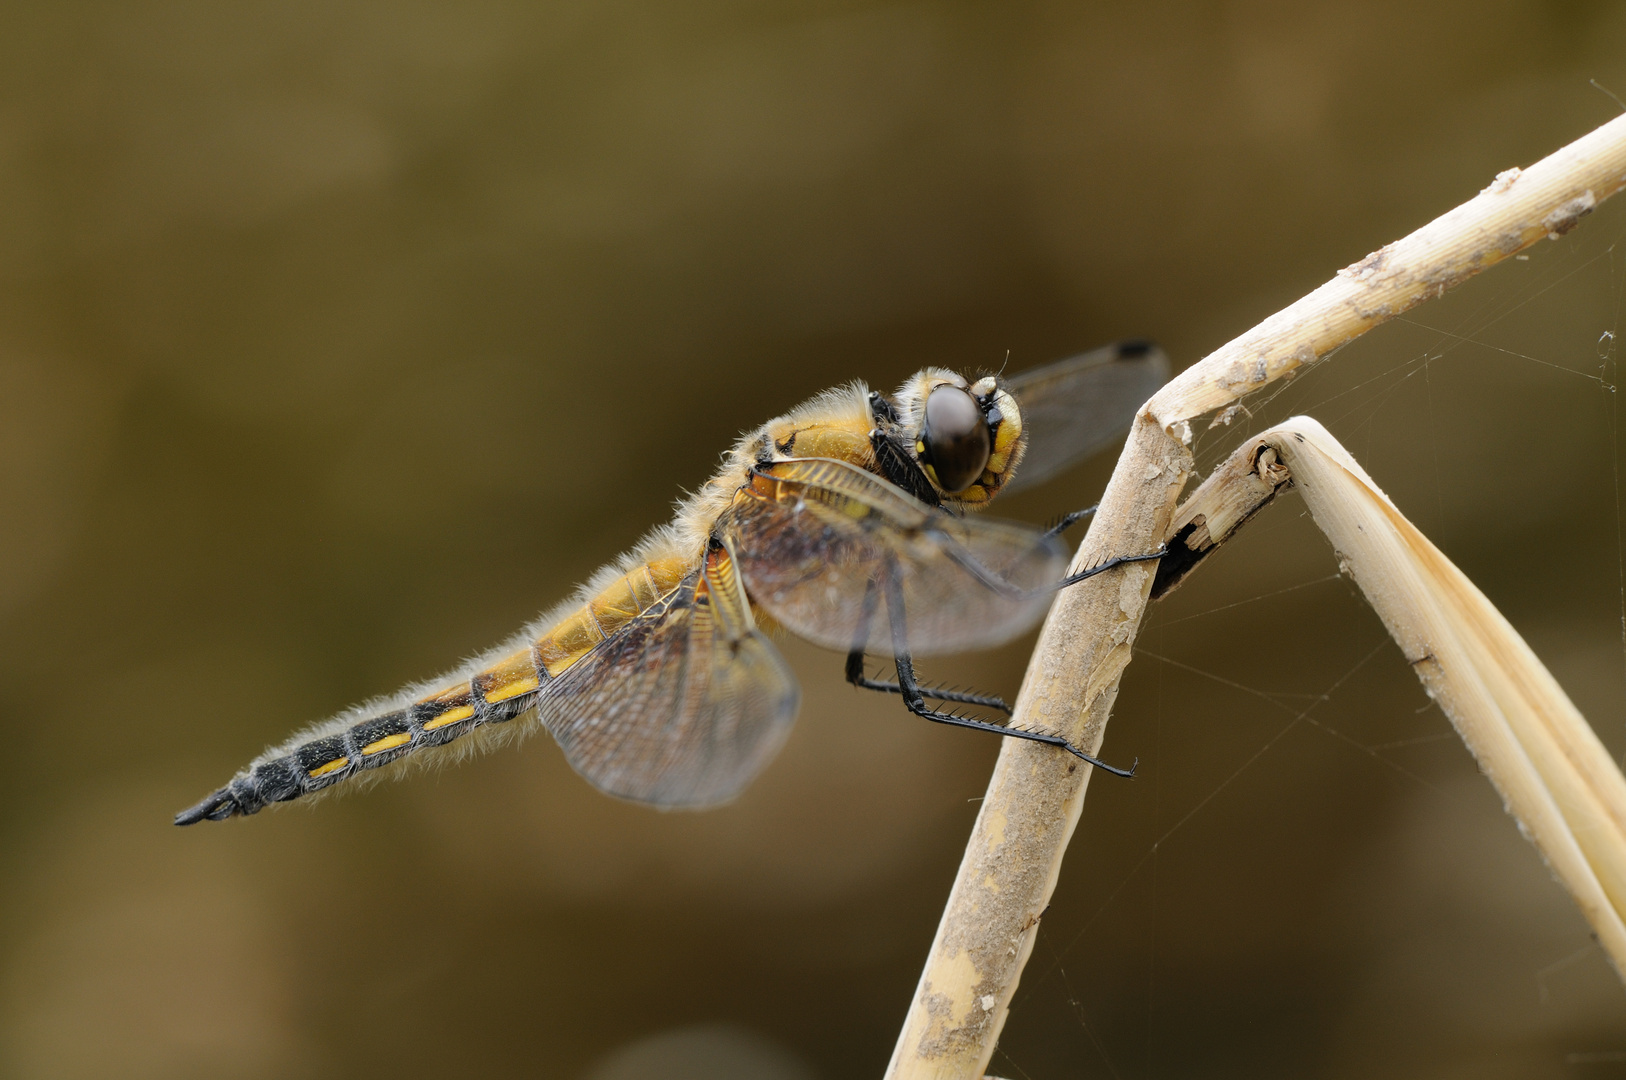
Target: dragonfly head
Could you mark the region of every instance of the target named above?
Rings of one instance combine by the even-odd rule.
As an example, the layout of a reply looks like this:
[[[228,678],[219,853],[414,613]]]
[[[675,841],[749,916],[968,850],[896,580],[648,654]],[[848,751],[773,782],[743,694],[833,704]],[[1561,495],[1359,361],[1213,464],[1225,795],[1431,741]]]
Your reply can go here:
[[[918,373],[898,391],[896,402],[898,432],[912,448],[917,464],[945,503],[975,506],[989,501],[1012,475],[1024,448],[1022,419],[1019,406],[994,375],[972,382],[946,369],[928,368]]]

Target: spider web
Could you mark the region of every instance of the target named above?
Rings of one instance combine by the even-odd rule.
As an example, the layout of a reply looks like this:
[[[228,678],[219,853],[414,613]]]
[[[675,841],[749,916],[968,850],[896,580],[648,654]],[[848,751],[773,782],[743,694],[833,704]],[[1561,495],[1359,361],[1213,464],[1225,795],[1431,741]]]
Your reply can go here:
[[[1252,523],[1176,594],[1149,609],[1102,754],[1142,760],[1133,785],[1094,778],[1077,835],[991,1067],[998,1076],[1177,1077],[1245,1060],[1256,1075],[1301,1075],[1325,1059],[1392,1067],[1398,1053],[1422,1073],[1486,1039],[1553,1067],[1626,1051],[1619,986],[1578,915],[1515,829],[1440,710],[1434,707],[1296,499],[1283,498]],[[1626,212],[1608,203],[1583,229],[1507,263],[1375,331],[1253,401],[1231,426],[1199,431],[1195,451],[1200,478],[1248,436],[1299,412],[1323,422],[1421,529],[1466,571],[1530,642],[1618,758],[1626,738],[1626,553],[1622,541],[1617,334],[1626,282]]]

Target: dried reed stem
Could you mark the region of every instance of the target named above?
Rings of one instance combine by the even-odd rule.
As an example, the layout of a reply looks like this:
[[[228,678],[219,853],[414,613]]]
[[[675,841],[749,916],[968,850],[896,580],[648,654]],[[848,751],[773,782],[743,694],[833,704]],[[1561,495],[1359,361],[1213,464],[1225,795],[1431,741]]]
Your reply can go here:
[[[1177,501],[1191,470],[1189,420],[1225,407],[1385,321],[1547,236],[1563,233],[1626,182],[1626,117],[1620,117],[1525,170],[1505,172],[1475,198],[1343,271],[1320,288],[1186,370],[1149,401],[1135,421],[1095,520],[1072,564],[1075,569],[1098,564],[1113,555],[1153,550],[1168,536]],[[1049,749],[1006,739],[886,1075],[890,1078],[974,1078],[983,1077],[1082,807],[1090,770]],[[1147,563],[1110,571],[1062,593],[1045,622],[1010,723],[1058,731],[1091,752],[1098,749],[1154,578]]]
[[[1175,523],[1180,547],[1196,559],[1207,554],[1291,481],[1334,548],[1342,570],[1357,582],[1433,698],[1441,705],[1518,822],[1577,903],[1618,972],[1626,972],[1626,781],[1588,724],[1526,644],[1476,587],[1404,517],[1337,441],[1315,420],[1298,416],[1244,443],[1183,505]]]

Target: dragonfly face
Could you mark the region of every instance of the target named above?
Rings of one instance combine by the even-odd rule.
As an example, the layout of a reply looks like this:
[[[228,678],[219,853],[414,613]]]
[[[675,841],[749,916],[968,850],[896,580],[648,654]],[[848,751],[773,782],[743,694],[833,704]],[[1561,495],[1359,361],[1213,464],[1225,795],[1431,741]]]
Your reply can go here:
[[[927,700],[999,711],[999,698],[926,689],[913,678],[913,657],[996,645],[1032,627],[1063,582],[1066,554],[1057,532],[967,514],[1030,475],[1046,477],[1114,441],[1135,410],[1167,377],[1167,360],[1153,347],[1125,343],[1004,380],[925,368],[889,398],[856,384],[827,392],[742,438],[714,478],[679,506],[676,517],[505,644],[442,678],[413,686],[312,727],[263,755],[205,800],[176,816],[177,825],[247,814],[357,777],[436,758],[437,747],[487,744],[545,726],[579,774],[609,794],[667,807],[703,807],[731,800],[772,759],[797,714],[799,686],[763,628],[773,626],[847,654],[847,679],[858,687],[899,694],[909,710],[930,720],[1046,742],[1085,756],[1058,736],[1026,732],[928,707]],[[895,684],[869,679],[863,662],[870,652],[891,656],[898,672]]]
[[[967,508],[980,506],[994,497],[1019,464],[1025,445],[1020,404],[997,378],[989,375],[969,384],[965,378],[948,370],[929,368],[917,374],[899,390],[894,403],[873,392],[869,401],[877,422],[877,431],[901,452],[897,457],[877,449],[883,476],[934,506],[942,503]],[[916,490],[896,466],[897,458],[909,459],[930,488]]]

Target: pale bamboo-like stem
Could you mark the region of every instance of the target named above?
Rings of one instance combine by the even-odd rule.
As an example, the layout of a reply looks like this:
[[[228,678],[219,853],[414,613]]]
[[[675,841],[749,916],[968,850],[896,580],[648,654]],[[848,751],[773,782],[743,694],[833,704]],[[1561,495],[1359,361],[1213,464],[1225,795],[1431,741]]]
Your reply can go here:
[[[1186,573],[1289,485],[1300,492],[1335,551],[1341,569],[1355,580],[1432,696],[1444,710],[1517,821],[1577,903],[1619,973],[1626,972],[1626,781],[1588,724],[1526,644],[1476,587],[1406,519],[1336,440],[1315,420],[1298,416],[1244,443],[1183,503],[1176,517],[1171,552]],[[1159,576],[1157,589],[1166,592],[1183,581],[1184,574]]]
[[[1341,569],[1356,581],[1431,695],[1444,710],[1513,815],[1577,903],[1619,973],[1626,968],[1626,781],[1605,747],[1541,662],[1485,596],[1396,508],[1338,442],[1315,420],[1297,416],[1261,436],[1257,442],[1274,450],[1338,555]]]
[[[1111,556],[1153,550],[1168,536],[1176,502],[1191,470],[1189,420],[1224,407],[1546,236],[1563,233],[1626,182],[1626,120],[1623,115],[1523,171],[1507,170],[1475,198],[1343,271],[1322,287],[1206,357],[1156,394],[1136,419],[1094,521],[1073,562],[1074,570],[1098,564]],[[886,1075],[890,1078],[974,1080],[986,1070],[1080,811],[1090,770],[1054,750],[1006,739]],[[1154,578],[1148,564],[1134,564],[1095,577],[1062,593],[1045,622],[1010,723],[1060,732],[1091,753],[1098,749]]]

